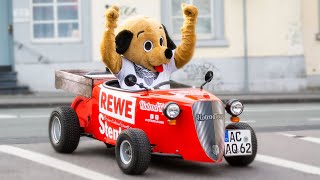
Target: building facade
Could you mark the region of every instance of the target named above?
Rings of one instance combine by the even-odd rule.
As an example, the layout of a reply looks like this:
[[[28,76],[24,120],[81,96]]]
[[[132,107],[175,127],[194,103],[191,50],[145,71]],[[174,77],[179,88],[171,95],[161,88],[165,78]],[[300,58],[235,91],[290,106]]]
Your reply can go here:
[[[54,71],[60,69],[104,69],[99,52],[100,43],[104,29],[104,13],[106,8],[114,4],[119,5],[121,11],[120,22],[131,16],[138,15],[144,15],[152,17],[162,22],[167,28],[171,36],[178,45],[181,38],[180,29],[182,21],[181,2],[194,3],[199,9],[199,17],[197,27],[197,47],[193,60],[183,68],[173,74],[172,79],[194,85],[200,85],[203,81],[205,72],[211,69],[214,73],[214,80],[205,87],[211,91],[230,93],[247,91],[252,92],[295,92],[310,89],[316,89],[320,87],[320,0],[281,0],[185,0],[123,0],[119,1],[111,0],[101,0],[97,1],[85,0],[13,0],[13,41],[14,59],[11,63],[18,75],[19,83],[27,85],[33,91],[56,91],[54,87]],[[0,59],[0,65],[7,63],[8,62]]]

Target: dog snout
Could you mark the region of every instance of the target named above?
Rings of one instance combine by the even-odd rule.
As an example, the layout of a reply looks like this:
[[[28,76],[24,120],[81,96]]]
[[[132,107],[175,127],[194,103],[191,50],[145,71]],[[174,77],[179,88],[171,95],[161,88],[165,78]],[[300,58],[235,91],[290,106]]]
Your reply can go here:
[[[165,56],[167,59],[171,59],[173,55],[172,51],[170,49],[166,49],[164,52]]]

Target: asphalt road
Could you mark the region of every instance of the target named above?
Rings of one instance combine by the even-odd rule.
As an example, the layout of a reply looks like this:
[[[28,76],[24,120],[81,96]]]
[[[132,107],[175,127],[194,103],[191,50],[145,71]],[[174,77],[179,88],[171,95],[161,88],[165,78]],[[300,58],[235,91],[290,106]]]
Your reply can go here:
[[[231,167],[225,162],[218,164],[198,163],[169,158],[153,158],[149,168],[143,176],[127,176],[120,171],[115,160],[114,149],[107,149],[103,143],[85,138],[82,139],[77,150],[72,155],[59,154],[54,151],[48,141],[47,128],[49,115],[53,108],[25,109],[0,109],[0,179],[12,180],[17,179],[44,179],[48,180],[61,179],[145,179],[149,178],[162,179],[280,179],[320,179],[320,173],[320,124],[320,103],[310,103],[306,104],[287,104],[247,105],[241,119],[251,125],[256,131],[258,138],[258,154],[255,161],[248,167],[238,168]]]

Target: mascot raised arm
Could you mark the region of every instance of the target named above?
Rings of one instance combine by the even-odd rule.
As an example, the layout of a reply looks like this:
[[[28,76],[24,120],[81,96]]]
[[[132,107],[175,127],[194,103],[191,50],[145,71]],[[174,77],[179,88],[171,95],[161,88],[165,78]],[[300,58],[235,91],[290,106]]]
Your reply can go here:
[[[137,83],[143,83],[144,86],[150,88],[162,82],[170,80],[170,74],[182,67],[190,61],[194,52],[196,41],[195,27],[197,19],[198,11],[196,7],[191,5],[182,4],[182,9],[184,20],[181,30],[182,34],[181,44],[176,47],[174,43],[170,38],[164,25],[151,18],[142,16],[137,16],[127,19],[122,25],[117,28],[117,23],[119,16],[119,9],[117,6],[113,6],[107,9],[105,15],[106,19],[105,30],[101,44],[101,54],[103,62],[112,73],[118,78],[121,88],[135,90],[141,89],[137,86],[128,87],[125,83],[124,80],[127,75],[131,74],[137,76]]]

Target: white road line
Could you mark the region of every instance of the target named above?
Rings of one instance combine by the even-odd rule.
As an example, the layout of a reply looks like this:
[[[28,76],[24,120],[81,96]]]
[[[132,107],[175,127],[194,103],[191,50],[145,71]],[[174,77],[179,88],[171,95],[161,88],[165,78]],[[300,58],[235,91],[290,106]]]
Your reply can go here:
[[[245,107],[244,111],[247,112],[280,112],[285,111],[289,112],[294,111],[311,111],[320,110],[320,108],[312,107],[307,108],[307,107],[305,108],[276,108],[278,109],[272,108],[269,109],[267,108],[260,109],[256,108],[250,108],[246,109]]]
[[[0,114],[0,119],[14,119],[23,118],[21,119],[26,118],[49,118],[49,115],[14,115]]]
[[[240,122],[249,123],[256,123],[256,121],[254,120],[240,120]]]
[[[305,164],[292,161],[279,158],[265,155],[257,154],[255,160],[258,161],[269,164],[277,166],[295,170],[298,171],[310,174],[319,175],[320,177],[320,168],[318,167],[313,166]]]
[[[320,138],[310,137],[307,136],[303,137],[298,137],[297,139],[306,141],[318,144],[320,144]],[[296,137],[298,136],[296,135],[284,133],[278,133],[280,134],[288,137],[293,137],[291,138]]]
[[[240,122],[247,123],[256,123],[256,121],[254,120],[240,120]],[[227,121],[224,123],[229,124],[234,123],[230,121]]]
[[[83,178],[95,180],[116,180],[115,178],[96,172],[64,161],[50,157],[46,155],[19,148],[12,146],[4,145],[0,145],[0,152],[1,152],[12,155],[22,158],[30,160],[46,166],[47,166],[66,172],[79,176]]]
[[[20,115],[19,118],[49,118],[49,115]]]
[[[284,133],[279,133],[277,134],[289,137],[295,137],[296,135]]]
[[[6,119],[17,118],[17,116],[16,115],[12,115],[0,114],[0,119]]]
[[[320,121],[320,118],[309,118],[308,121]]]

